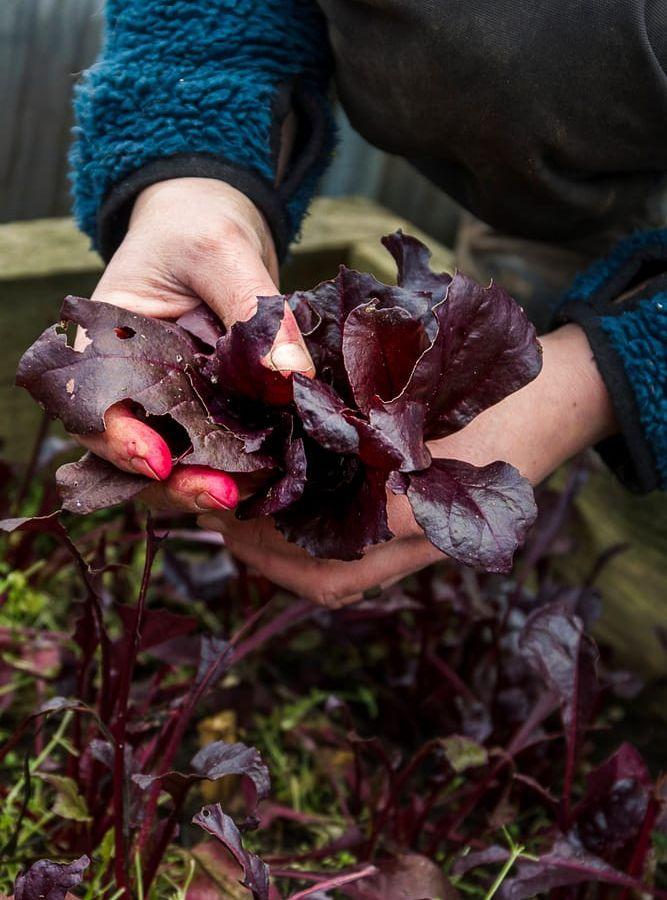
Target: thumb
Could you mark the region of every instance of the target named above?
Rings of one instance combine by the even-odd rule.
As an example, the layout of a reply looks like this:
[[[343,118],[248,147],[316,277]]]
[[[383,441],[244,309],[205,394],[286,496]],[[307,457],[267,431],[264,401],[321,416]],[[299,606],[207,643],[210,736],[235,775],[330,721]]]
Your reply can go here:
[[[253,316],[256,311],[259,297],[277,295],[279,290],[256,249],[240,243],[235,246],[233,251],[208,255],[191,275],[192,289],[218,316],[227,328],[239,321],[245,321]],[[286,302],[284,318],[271,350],[263,361],[267,367],[285,374],[298,372],[310,377],[314,377],[315,367],[293,313]]]
[[[285,302],[285,312],[283,320],[273,346],[264,362],[268,367],[285,374],[296,372],[303,374],[310,378],[315,376],[315,367],[293,313],[288,304]]]

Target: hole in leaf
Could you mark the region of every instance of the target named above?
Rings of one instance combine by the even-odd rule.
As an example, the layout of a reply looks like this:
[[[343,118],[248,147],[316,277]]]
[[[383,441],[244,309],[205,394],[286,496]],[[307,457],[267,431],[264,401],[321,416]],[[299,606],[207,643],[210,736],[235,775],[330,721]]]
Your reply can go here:
[[[131,338],[135,336],[136,332],[132,328],[128,326],[119,326],[114,329],[116,335],[118,339],[122,340],[126,340]]]
[[[93,341],[89,338],[85,328],[67,320],[62,320],[55,326],[56,333],[60,335],[65,335],[66,343],[69,348],[78,352],[83,352]]]
[[[74,348],[75,341],[77,334],[77,330],[78,326],[73,322],[62,320],[56,326],[56,333],[60,335],[65,335],[67,344],[70,348]],[[85,334],[85,329],[81,329],[84,334]]]

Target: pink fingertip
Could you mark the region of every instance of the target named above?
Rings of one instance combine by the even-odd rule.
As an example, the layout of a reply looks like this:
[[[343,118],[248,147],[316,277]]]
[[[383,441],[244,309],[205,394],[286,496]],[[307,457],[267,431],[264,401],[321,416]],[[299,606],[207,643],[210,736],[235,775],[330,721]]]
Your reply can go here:
[[[142,439],[131,441],[127,448],[130,464],[134,470],[156,480],[166,480],[172,472],[172,463],[171,452],[165,441],[155,432],[147,430]]]
[[[215,503],[219,504],[220,508],[231,509],[235,508],[239,501],[239,490],[236,483],[233,478],[226,474],[211,469],[207,471],[206,482],[206,489],[205,493],[210,496]]]
[[[167,479],[171,473],[173,467],[171,452],[168,446],[164,440],[158,436],[158,440],[146,456],[148,463],[162,481]]]
[[[239,490],[237,484],[230,475],[208,467],[183,465],[177,468],[170,482],[172,488],[178,492],[195,496],[195,503],[203,508],[232,510],[239,502]]]

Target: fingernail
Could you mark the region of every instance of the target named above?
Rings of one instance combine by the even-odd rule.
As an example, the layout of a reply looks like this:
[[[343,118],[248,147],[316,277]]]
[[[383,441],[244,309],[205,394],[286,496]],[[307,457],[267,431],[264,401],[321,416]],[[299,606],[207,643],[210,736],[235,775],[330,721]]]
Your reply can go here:
[[[312,360],[302,345],[295,342],[280,343],[271,353],[270,358],[272,366],[277,370],[283,372],[296,372],[305,373],[313,370],[313,366]]]
[[[229,510],[231,507],[208,492],[204,491],[197,495],[195,499],[195,505],[200,509],[218,509]]]
[[[139,457],[133,457],[129,460],[129,464],[136,473],[157,481],[161,480],[159,475],[150,465],[145,458]]]

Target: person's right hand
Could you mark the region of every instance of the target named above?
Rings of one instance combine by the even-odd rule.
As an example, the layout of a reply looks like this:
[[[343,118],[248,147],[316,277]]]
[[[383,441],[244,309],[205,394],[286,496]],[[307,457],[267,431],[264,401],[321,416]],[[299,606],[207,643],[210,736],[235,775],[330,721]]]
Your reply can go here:
[[[229,328],[234,322],[249,319],[256,309],[258,297],[277,295],[278,265],[272,238],[264,217],[247,197],[223,182],[211,179],[183,178],[158,183],[141,192],[135,203],[126,237],[111,260],[91,299],[107,302],[147,316],[174,320],[205,302]],[[127,403],[110,407],[105,416],[106,430],[100,434],[76,437],[84,446],[123,470],[148,476],[157,482],[142,497],[156,507],[195,512],[233,507],[238,500],[238,488],[231,476],[205,467],[180,465],[172,470],[171,453],[162,437],[133,415]],[[285,373],[300,372],[312,377],[315,369],[291,311],[287,307],[282,326],[265,365]]]

